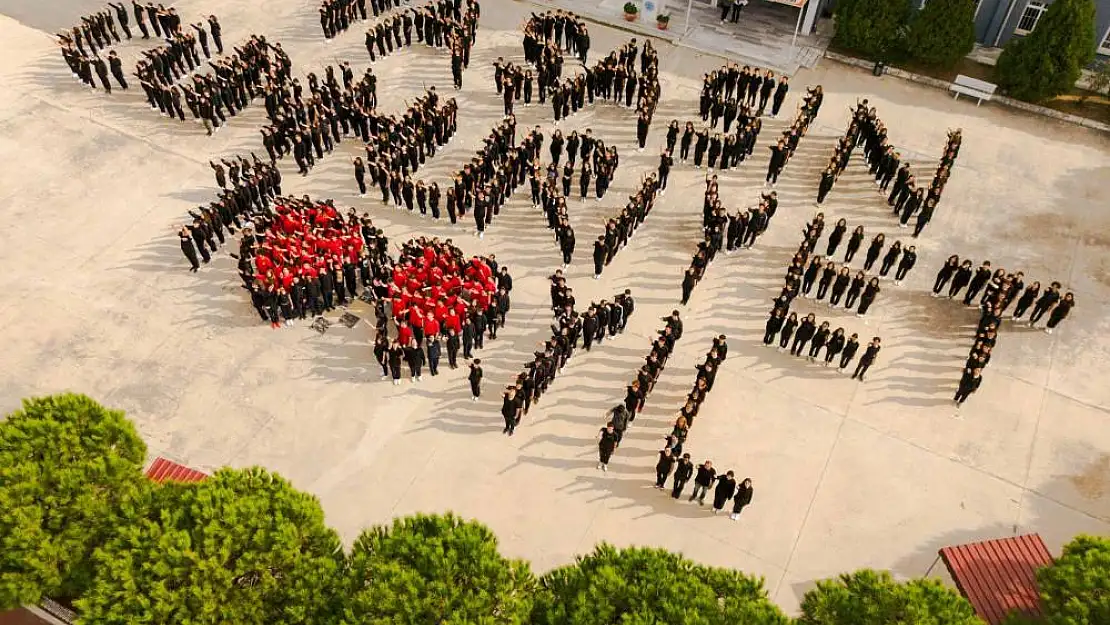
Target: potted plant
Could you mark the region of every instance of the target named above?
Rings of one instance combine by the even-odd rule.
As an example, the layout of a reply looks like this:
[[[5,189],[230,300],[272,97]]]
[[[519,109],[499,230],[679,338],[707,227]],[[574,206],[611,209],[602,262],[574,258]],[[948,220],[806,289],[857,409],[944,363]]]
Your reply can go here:
[[[660,14],[656,16],[657,25],[658,30],[667,30],[669,24],[670,18],[669,14]]]
[[[633,2],[630,1],[625,3],[623,9],[624,13],[624,17],[626,20],[631,22],[636,20],[638,16],[639,10],[638,6]]]

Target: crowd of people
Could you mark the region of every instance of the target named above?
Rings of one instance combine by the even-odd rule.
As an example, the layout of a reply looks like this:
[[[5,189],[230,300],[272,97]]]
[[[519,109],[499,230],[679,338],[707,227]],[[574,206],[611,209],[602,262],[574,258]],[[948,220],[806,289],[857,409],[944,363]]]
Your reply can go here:
[[[470,51],[475,39],[480,10],[477,0],[466,0],[465,10],[462,0],[433,0],[420,7],[413,8],[384,18],[368,29],[365,35],[365,46],[372,62],[412,45],[414,29],[417,41],[434,48],[446,47],[450,50],[453,79],[455,88],[460,89],[462,85],[462,72],[469,64]]]
[[[988,363],[1000,328],[1010,306],[1014,304],[1014,311],[1008,316],[1015,322],[1022,319],[1031,308],[1029,326],[1034,327],[1047,313],[1048,317],[1044,330],[1050,334],[1068,316],[1075,303],[1074,292],[1061,293],[1062,283],[1053,280],[1042,293],[1042,285],[1038,280],[1026,285],[1023,271],[1009,272],[1002,268],[992,269],[991,261],[984,261],[974,270],[972,261],[952,254],[938,272],[932,291],[932,296],[956,299],[966,287],[962,300],[965,306],[979,306],[981,313],[974,341],[954,399],[958,407],[980,387],[982,371]]]
[[[776,305],[771,312],[766,325],[763,345],[773,346],[777,338],[780,352],[789,348],[791,356],[805,357],[809,362],[823,362],[823,366],[827,367],[839,358],[838,372],[844,372],[855,357],[859,348],[858,333],[847,336],[844,327],[832,329],[829,321],[818,322],[815,314],[806,315],[800,322],[797,313]],[[874,363],[881,348],[881,338],[876,335],[866,347],[851,377],[863,381],[865,373]],[[826,352],[822,358],[821,349]]]
[[[538,88],[539,103],[545,103],[547,91],[555,87],[561,78],[564,64],[563,51],[575,54],[584,67],[589,47],[589,34],[584,22],[573,13],[557,10],[539,14],[533,13],[523,26],[523,49],[525,61],[535,67],[536,75],[533,80],[532,70],[506,63],[500,56],[494,64],[495,70],[494,77],[498,94],[503,94],[507,113],[511,112],[513,102],[523,100],[527,106],[532,100],[534,81]]]
[[[415,99],[401,119],[375,117],[371,122],[376,130],[365,147],[366,156],[365,161],[360,156],[353,159],[354,175],[360,196],[365,196],[368,185],[378,187],[384,204],[389,204],[391,197],[395,206],[403,206],[411,212],[418,207],[422,217],[427,215],[430,207],[433,219],[440,219],[440,191],[436,183],[426,184],[422,181],[414,181],[413,176],[428,159],[434,157],[437,150],[447,144],[457,131],[458,106],[454,97],[441,101],[433,86],[422,96]]]
[[[634,100],[637,119],[637,139],[640,150],[646,145],[647,134],[658,103],[660,92],[658,76],[658,56],[650,41],[645,41],[641,50],[634,37],[581,74],[567,78],[551,87],[551,102],[556,126],[563,119],[587,105],[592,105],[596,98],[608,100],[632,109]],[[639,72],[635,67],[639,57]]]
[[[423,366],[427,364],[431,375],[437,375],[444,342],[446,342],[449,368],[456,369],[460,346],[464,359],[470,359],[474,348],[481,349],[487,336],[492,340],[497,339],[497,330],[503,326],[511,305],[512,280],[506,267],[499,266],[494,255],[467,258],[450,240],[429,239],[422,237],[404,243],[397,259],[380,268],[388,285],[387,293],[376,306],[384,312],[384,301],[389,303],[389,316],[397,326],[396,337],[390,342],[386,314],[379,314],[374,352],[383,372],[382,379],[392,378],[395,385],[400,384],[402,360],[407,364],[412,382],[421,382]],[[478,385],[471,379],[472,395],[476,400],[480,395],[480,376]],[[480,374],[480,360],[475,363]],[[473,378],[473,366],[468,377]]]
[[[614,297],[612,301],[604,300],[590,305],[586,312],[580,315],[572,306],[565,307],[558,313],[552,326],[552,337],[543,343],[541,350],[534,352],[532,361],[527,363],[513,385],[508,386],[503,393],[502,415],[505,423],[503,433],[511,436],[533,403],[538,403],[540,398],[573,355],[581,337],[583,349],[589,351],[594,342],[601,343],[608,336],[614,336],[622,332],[634,310],[634,301],[628,289]]]
[[[651,211],[659,192],[660,186],[655,174],[651,173],[642,179],[640,188],[630,196],[629,200],[618,216],[611,218],[606,222],[605,231],[594,243],[593,256],[594,278],[599,279],[602,271],[625,245]]]
[[[679,312],[675,310],[667,317],[662,318],[665,324],[652,344],[651,351],[635,377],[626,388],[626,396],[623,404],[618,404],[607,413],[607,422],[599,432],[598,446],[599,456],[598,469],[606,471],[612,455],[621,443],[624,433],[642,409],[677,342],[682,337],[683,325]]]
[[[683,275],[681,303],[686,306],[694,289],[703,277],[706,269],[723,247],[728,255],[741,248],[750,248],[758,237],[765,232],[777,209],[777,192],[773,191],[762,195],[758,206],[730,214],[721,203],[717,175],[706,177],[703,207],[703,239],[698,245],[689,267]]]
[[[946,146],[929,186],[919,186],[909,163],[902,160],[901,154],[888,140],[886,127],[877,115],[875,107],[868,105],[867,99],[861,99],[852,110],[853,115],[844,136],[839,139],[828,164],[822,173],[817,192],[817,204],[821,205],[846,167],[854,148],[861,145],[871,174],[880,192],[887,196],[887,202],[898,219],[900,227],[908,227],[909,220],[916,215],[913,237],[917,238],[932,219],[962,142],[962,130],[949,130]]]
[[[341,32],[346,31],[356,20],[367,20],[366,0],[322,0],[319,9],[320,22],[325,38],[329,40],[333,38]],[[385,0],[386,10],[395,6],[399,6],[399,0]],[[380,14],[379,0],[372,0],[375,16]]]
[[[692,146],[694,169],[700,169],[707,156],[707,167],[711,171],[715,168],[725,171],[736,167],[752,154],[762,126],[762,121],[758,118],[743,118],[738,121],[735,132],[730,135],[726,129],[724,136],[719,132],[711,133],[708,126],[696,131],[693,122],[687,121],[679,142],[679,120],[673,120],[668,127],[666,138],[666,148],[661,158],[661,166],[665,160],[669,166],[673,164],[674,150],[677,144],[679,148],[679,160],[684,163],[690,158]]]
[[[183,98],[194,120],[201,121],[209,135],[219,130],[228,117],[237,115],[257,97],[264,96],[277,85],[285,84],[290,79],[292,62],[279,43],[271,44],[262,36],[252,35],[242,46],[233,48],[234,54],[207,62],[213,70],[203,74],[191,72],[201,69],[198,58],[195,68],[190,60],[188,73],[180,66],[182,53],[187,60],[196,50],[186,46],[170,55],[163,49],[145,53],[147,57],[137,63],[136,72],[150,107],[171,118],[176,116],[182,121],[186,120],[181,104]],[[178,84],[178,80],[191,73],[191,83]]]
[[[280,194],[280,176],[275,165],[279,159],[292,154],[302,175],[346,136],[361,138],[368,146],[363,178],[368,172],[379,186],[385,181],[387,191],[393,191],[394,172],[400,172],[396,196],[383,192],[386,198],[408,205],[410,187],[403,182],[417,166],[447,140],[457,127],[455,105],[447,101],[441,108],[433,86],[424,98],[417,100],[402,116],[378,114],[377,109],[377,79],[369,68],[357,82],[349,63],[326,67],[322,82],[313,72],[306,75],[308,93],[298,79],[289,77],[289,64],[283,60],[279,68],[269,67],[270,79],[261,87],[270,124],[261,129],[262,140],[270,161],[264,164],[252,153],[253,163],[241,157],[213,166],[218,184],[222,189],[220,201],[212,203],[210,212],[237,215],[253,203],[259,206]],[[453,12],[462,6],[448,1],[441,8],[444,21],[452,25],[451,39],[471,45],[478,11],[474,2],[467,0],[466,12],[457,19]],[[182,249],[194,271],[199,267],[198,254],[208,263],[208,242],[218,230],[209,225],[199,229],[195,223],[182,229]],[[424,208],[423,198],[434,215],[438,210],[438,185],[411,185],[411,196],[418,207]],[[446,207],[453,220],[467,209],[455,201],[455,192],[448,190]],[[462,196],[461,174],[472,175],[473,166],[469,165],[456,178],[456,186]],[[279,43],[271,48],[265,43],[270,51],[283,57]],[[260,46],[266,42],[260,37],[250,40]],[[194,233],[206,243],[201,245],[195,241]],[[205,237],[205,229],[213,234]]]
[[[772,104],[771,117],[777,116],[789,90],[789,79],[784,75],[776,79],[774,72],[770,70],[764,72],[758,67],[753,68],[746,65],[741,69],[736,63],[730,63],[723,67],[705,74],[699,102],[699,113],[703,122],[708,122],[711,128],[716,128],[719,121],[723,121],[723,130],[727,134],[733,120],[763,116],[769,100]]]
[[[478,238],[483,238],[486,227],[492,223],[493,217],[500,214],[500,209],[517,188],[521,186],[537,166],[539,153],[542,148],[544,137],[538,126],[516,144],[516,118],[509,115],[493,130],[476,156],[452,177],[453,185],[448,191],[448,207],[454,204],[461,215],[472,209]]]
[[[693,491],[688,501],[696,501],[703,507],[709,489],[713,487],[712,509],[713,515],[719,513],[729,501],[733,502],[730,520],[738,520],[743,509],[752,501],[753,490],[751,477],[738,483],[732,470],[719,476],[709,459],[695,469],[690,453],[682,451],[695,417],[708,393],[712,388],[718,371],[727,354],[727,345],[724,334],[713,339],[713,344],[703,363],[695,367],[698,372],[694,385],[677,417],[670,434],[666,438],[665,446],[659,451],[656,466],[656,488],[664,491],[668,479],[674,474],[670,491],[672,499],[680,499],[686,485],[692,477],[694,481]]]
[[[823,89],[821,85],[806,89],[807,93],[791,126],[785,130],[775,145],[770,147],[771,155],[765,180],[766,185],[772,187],[776,186],[780,174],[794,153],[800,140],[806,133],[818,114],[823,101]]]
[[[548,229],[553,231],[554,238],[560,249],[563,269],[567,268],[572,260],[576,241],[567,210],[566,197],[569,192],[569,176],[573,174],[573,165],[564,178],[563,190],[567,193],[560,192],[558,180],[558,166],[553,162],[546,168],[546,175],[542,176],[538,168],[534,168],[530,179],[533,208],[543,207]]]

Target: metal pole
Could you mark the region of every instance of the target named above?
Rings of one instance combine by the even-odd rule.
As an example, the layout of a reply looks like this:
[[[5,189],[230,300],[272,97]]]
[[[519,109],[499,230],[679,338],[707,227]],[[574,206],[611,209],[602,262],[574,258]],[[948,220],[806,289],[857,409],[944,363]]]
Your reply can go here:
[[[693,0],[688,0],[686,13],[685,20],[685,26],[684,35],[688,33],[690,29],[691,25],[690,20],[692,5]]]
[[[807,3],[803,3],[801,7],[799,7],[799,12],[798,17],[791,44],[791,51],[792,53],[795,47],[798,34],[804,13]]]

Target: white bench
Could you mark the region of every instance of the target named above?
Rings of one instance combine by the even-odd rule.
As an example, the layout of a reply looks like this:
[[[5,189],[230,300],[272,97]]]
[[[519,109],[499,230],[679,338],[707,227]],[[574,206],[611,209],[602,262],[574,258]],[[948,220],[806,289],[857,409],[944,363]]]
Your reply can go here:
[[[997,88],[997,85],[960,74],[957,77],[950,87],[950,91],[955,92],[954,99],[958,99],[959,95],[963,94],[974,97],[978,99],[977,106],[984,100],[990,101]]]

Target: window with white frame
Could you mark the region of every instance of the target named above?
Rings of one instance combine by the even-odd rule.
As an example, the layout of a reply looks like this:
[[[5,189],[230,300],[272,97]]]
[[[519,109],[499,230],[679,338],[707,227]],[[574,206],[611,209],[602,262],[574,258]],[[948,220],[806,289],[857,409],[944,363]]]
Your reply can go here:
[[[1021,15],[1015,30],[1016,34],[1027,34],[1033,31],[1042,15],[1047,9],[1047,3],[1030,0],[1026,5]]]
[[[1097,51],[1099,54],[1110,55],[1110,29],[1109,27],[1101,40]]]

